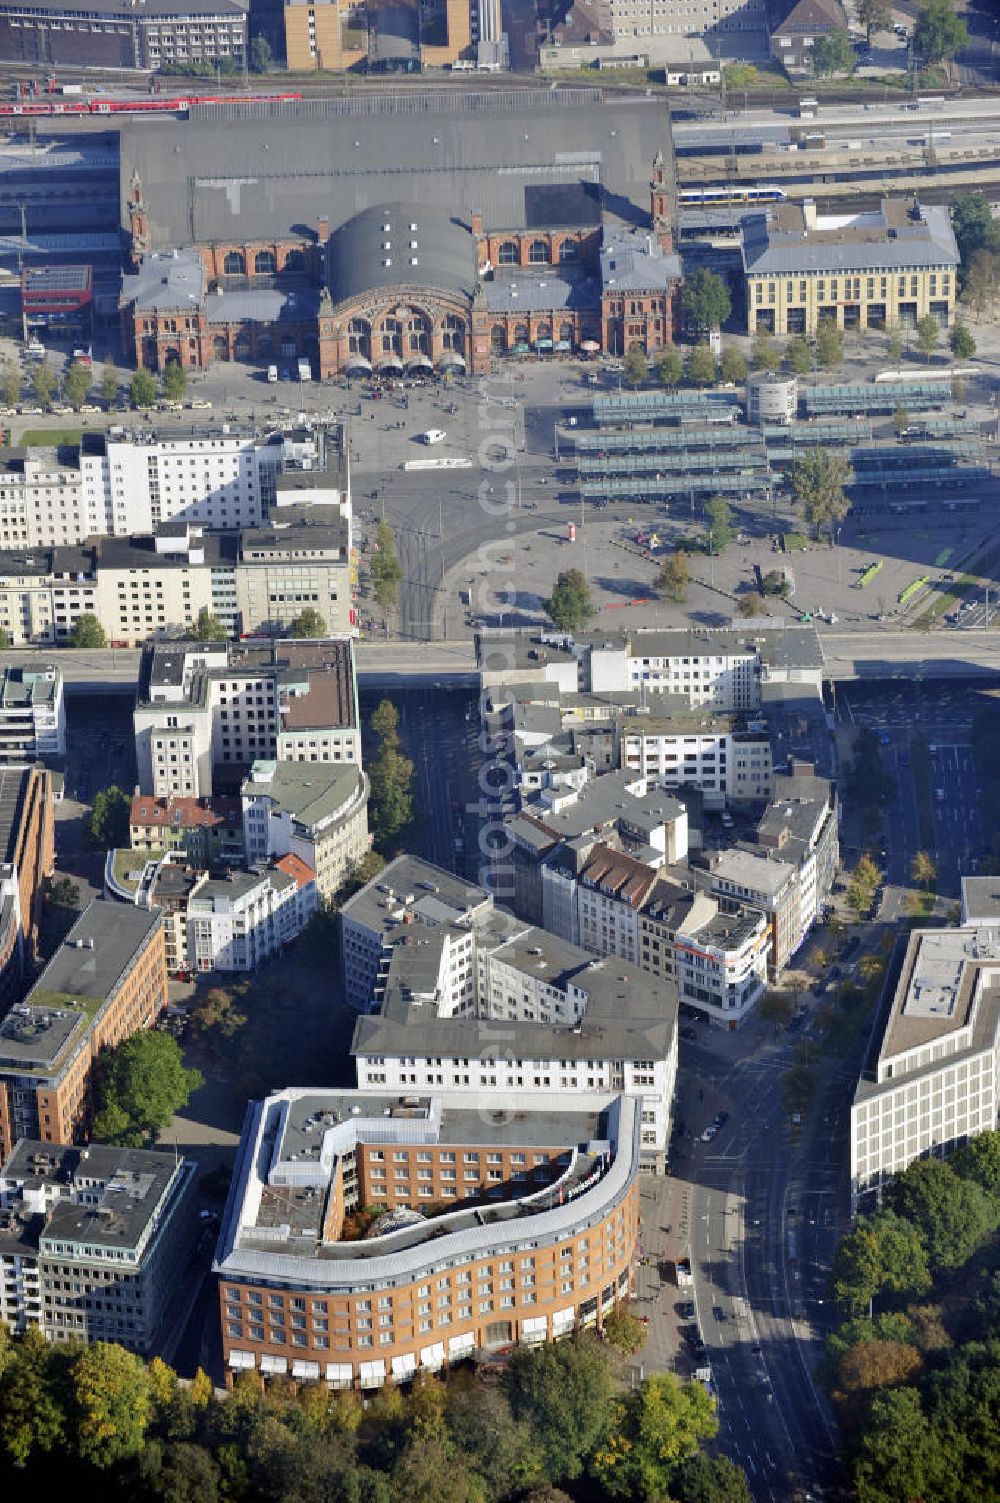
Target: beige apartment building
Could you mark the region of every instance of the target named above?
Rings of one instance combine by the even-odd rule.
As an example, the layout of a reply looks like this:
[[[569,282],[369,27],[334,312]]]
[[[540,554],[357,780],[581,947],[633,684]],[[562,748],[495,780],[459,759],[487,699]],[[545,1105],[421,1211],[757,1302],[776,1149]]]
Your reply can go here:
[[[747,292],[747,331],[780,335],[814,334],[820,319],[833,319],[841,328],[911,328],[929,313],[945,328],[954,321],[959,255],[947,206],[885,199],[876,210],[853,214],[819,214],[814,201],[775,204],[764,211],[743,217],[741,232],[743,265]]]

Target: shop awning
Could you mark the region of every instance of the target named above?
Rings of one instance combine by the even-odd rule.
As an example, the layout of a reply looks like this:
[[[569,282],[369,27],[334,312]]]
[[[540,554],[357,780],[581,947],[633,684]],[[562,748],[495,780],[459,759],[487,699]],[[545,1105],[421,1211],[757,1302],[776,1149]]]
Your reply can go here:
[[[443,369],[451,367],[462,369],[466,369],[466,362],[463,356],[454,351],[448,351],[441,356],[438,362],[439,367]]]
[[[420,369],[429,370],[433,370],[433,363],[427,355],[421,353],[407,357],[406,364],[406,369],[409,371]]]
[[[371,362],[365,357],[358,353],[354,353],[347,358],[344,364],[344,370],[347,372],[370,372],[372,368]]]

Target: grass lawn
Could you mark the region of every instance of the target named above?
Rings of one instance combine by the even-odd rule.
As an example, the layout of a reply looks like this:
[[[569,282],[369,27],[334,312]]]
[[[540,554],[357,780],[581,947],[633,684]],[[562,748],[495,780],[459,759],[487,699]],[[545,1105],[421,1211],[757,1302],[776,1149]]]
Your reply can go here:
[[[50,446],[74,446],[79,445],[81,438],[81,429],[29,429],[23,433],[18,441],[21,446],[27,447]]]
[[[810,541],[807,536],[798,532],[792,531],[783,534],[783,546],[785,552],[807,551],[810,545]]]

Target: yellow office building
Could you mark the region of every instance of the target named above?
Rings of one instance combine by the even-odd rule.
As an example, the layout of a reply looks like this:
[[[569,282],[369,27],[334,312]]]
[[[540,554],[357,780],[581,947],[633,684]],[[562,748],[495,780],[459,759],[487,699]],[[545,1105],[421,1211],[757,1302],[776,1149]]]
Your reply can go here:
[[[748,333],[767,332],[779,335],[813,334],[821,318],[832,318],[843,328],[911,327],[929,313],[945,328],[953,322],[959,255],[947,207],[884,199],[877,210],[856,214],[819,215],[811,199],[800,204],[781,203],[743,218],[741,232]]]

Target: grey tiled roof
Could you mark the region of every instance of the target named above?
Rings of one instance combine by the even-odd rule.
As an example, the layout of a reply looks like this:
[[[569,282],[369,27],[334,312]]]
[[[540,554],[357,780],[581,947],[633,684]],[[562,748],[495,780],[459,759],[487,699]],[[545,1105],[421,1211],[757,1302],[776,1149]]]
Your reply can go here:
[[[762,213],[745,216],[742,221],[742,251],[744,270],[751,274],[793,274],[824,271],[832,273],[873,270],[898,270],[958,265],[959,254],[947,206],[921,204],[918,219],[913,219],[902,204],[886,202],[879,211],[857,217],[854,222],[835,229],[824,229],[821,215],[818,229],[804,229],[801,206],[784,204]]]
[[[606,288],[614,287],[619,291],[642,290],[662,290],[668,282],[681,279],[681,258],[665,251],[652,232],[610,226],[604,231],[601,255],[601,279]]]
[[[306,108],[279,118],[130,122],[123,128],[119,193],[123,227],[133,170],[142,179],[153,247],[286,235],[327,215],[333,231],[362,210],[406,198],[468,222],[473,211],[481,211],[486,228],[501,230],[599,222],[605,216],[641,226],[649,222],[649,173],[658,149],[670,157],[669,120],[660,100],[612,98],[595,104],[586,90],[579,101],[547,103],[529,90],[531,96],[507,107],[497,102],[477,104],[478,95],[452,95],[437,109],[434,95],[408,108],[312,115]]]
[[[204,291],[205,277],[200,258],[195,250],[185,249],[147,256],[136,274],[124,276],[122,283],[122,302],[127,303],[134,299],[137,308],[153,310],[184,308],[200,303]]]
[[[497,271],[493,279],[483,283],[487,307],[492,311],[528,312],[563,309],[597,309],[600,305],[600,283],[585,273],[566,271],[548,272],[543,268],[523,268],[515,272]]]

